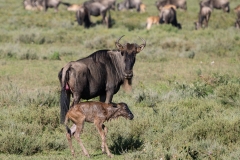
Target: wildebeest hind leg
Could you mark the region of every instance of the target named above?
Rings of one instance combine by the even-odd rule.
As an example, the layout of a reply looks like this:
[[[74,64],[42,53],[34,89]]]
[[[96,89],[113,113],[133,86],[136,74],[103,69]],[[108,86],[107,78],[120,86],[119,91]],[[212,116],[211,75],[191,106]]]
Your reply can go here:
[[[71,107],[72,107],[77,104],[78,104],[81,98],[80,94],[78,92],[74,92],[73,95],[73,101],[71,105]]]

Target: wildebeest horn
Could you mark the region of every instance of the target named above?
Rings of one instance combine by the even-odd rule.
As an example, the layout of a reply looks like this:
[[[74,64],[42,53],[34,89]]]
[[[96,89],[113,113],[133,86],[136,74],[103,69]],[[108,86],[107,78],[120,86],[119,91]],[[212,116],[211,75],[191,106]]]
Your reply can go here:
[[[141,38],[144,43],[140,45],[137,49],[137,53],[138,53],[144,49],[146,45],[146,41],[140,37],[139,36],[140,40]]]
[[[120,39],[126,35],[124,35],[120,37],[117,41],[118,44],[120,40]]]
[[[124,35],[120,37],[115,43],[116,47],[120,50],[124,49],[123,48],[123,47],[119,42],[122,37],[126,35]]]

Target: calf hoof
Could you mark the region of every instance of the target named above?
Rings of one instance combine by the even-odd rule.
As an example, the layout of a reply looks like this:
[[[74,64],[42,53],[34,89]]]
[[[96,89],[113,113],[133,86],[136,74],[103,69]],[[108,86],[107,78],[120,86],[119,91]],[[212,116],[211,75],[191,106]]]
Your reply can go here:
[[[115,157],[111,154],[107,155],[111,158]]]
[[[89,154],[85,154],[86,157],[90,158],[90,155]]]

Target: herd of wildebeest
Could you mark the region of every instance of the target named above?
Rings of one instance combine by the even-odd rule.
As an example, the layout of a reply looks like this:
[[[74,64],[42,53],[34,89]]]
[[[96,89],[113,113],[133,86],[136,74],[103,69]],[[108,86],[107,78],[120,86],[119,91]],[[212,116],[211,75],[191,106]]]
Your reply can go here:
[[[73,157],[74,155],[74,150],[72,144],[72,137],[75,137],[82,149],[84,154],[89,158],[89,154],[83,145],[80,136],[85,121],[88,122],[94,123],[102,139],[102,152],[106,152],[109,157],[112,157],[107,145],[106,140],[107,129],[103,122],[120,117],[132,120],[134,117],[127,104],[123,102],[119,103],[112,103],[113,96],[119,91],[121,85],[126,89],[131,90],[132,79],[133,75],[133,67],[135,63],[136,55],[142,51],[146,46],[146,41],[142,39],[143,43],[139,45],[135,43],[125,43],[123,45],[119,42],[123,36],[115,42],[116,49],[112,50],[109,49],[96,51],[87,57],[74,61],[69,62],[59,71],[58,76],[61,88],[60,101],[60,117],[61,123],[64,123],[67,131],[66,135]],[[111,16],[110,15],[110,10],[115,10],[115,6],[119,11],[123,10],[136,9],[137,12],[145,12],[146,6],[139,0],[125,0],[122,2],[116,4],[116,0],[91,0],[87,1],[82,4],[73,4],[62,2],[59,0],[24,0],[23,3],[26,10],[42,10],[47,11],[48,8],[54,8],[57,12],[59,4],[63,4],[67,6],[67,10],[76,12],[76,17],[79,25],[83,25],[87,28],[93,25],[90,19],[90,16],[102,16],[102,23],[110,27]],[[177,9],[187,10],[187,4],[186,0],[158,0],[155,4],[159,12],[159,16],[152,16],[147,18],[147,29],[150,29],[152,24],[171,24],[181,30],[181,25],[177,20]],[[199,18],[195,25],[196,29],[203,27],[207,27],[213,9],[221,9],[225,12],[230,12],[229,0],[203,0],[198,4],[200,5]],[[234,9],[237,15],[235,27],[239,29],[240,23],[240,4]],[[88,100],[99,96],[99,101],[89,101],[78,103],[83,99]],[[67,124],[70,119],[74,124],[70,129],[67,125]],[[74,99],[73,100],[70,106],[70,98]]]
[[[67,6],[67,10],[76,12],[76,19],[79,25],[84,25],[85,29],[95,25],[91,21],[90,16],[102,16],[102,23],[106,25],[109,29],[112,25],[111,20],[110,10],[115,10],[116,7],[118,11],[136,9],[137,12],[145,12],[147,6],[140,0],[124,0],[121,2],[117,3],[116,0],[90,0],[86,1],[82,4],[72,4],[58,0],[24,0],[23,2],[25,10],[42,10],[47,11],[48,8],[54,8],[57,12],[59,4],[63,4]],[[182,28],[181,24],[177,20],[177,9],[187,10],[187,0],[159,0],[154,3],[156,7],[159,12],[159,16],[151,16],[147,18],[146,24],[146,28],[150,29],[153,24],[171,24],[176,27],[180,29]],[[207,27],[213,9],[221,9],[225,12],[230,12],[230,4],[229,0],[202,0],[199,4],[199,10],[198,21],[194,22],[195,26],[195,30],[203,27]],[[234,8],[236,15],[235,27],[240,29],[240,4]]]

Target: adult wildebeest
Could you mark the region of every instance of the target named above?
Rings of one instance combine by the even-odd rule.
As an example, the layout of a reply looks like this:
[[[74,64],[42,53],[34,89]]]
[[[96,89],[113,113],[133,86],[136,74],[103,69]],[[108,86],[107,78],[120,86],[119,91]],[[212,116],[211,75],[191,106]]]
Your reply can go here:
[[[162,8],[167,5],[173,5],[177,7],[175,8],[180,8],[186,10],[187,10],[187,4],[186,0],[159,0],[161,1],[156,1],[156,2],[155,4],[158,10],[161,11]]]
[[[81,6],[76,12],[76,18],[79,25],[84,25],[85,28],[89,28],[92,24],[90,20],[90,16],[87,8],[83,6]]]
[[[37,2],[35,2],[38,7],[41,7],[45,10],[43,11],[47,11],[48,8],[54,8],[56,12],[57,10],[58,12],[58,6],[61,4],[68,6],[72,5],[69,3],[63,2],[59,0],[34,0]]]
[[[160,20],[160,22],[158,23],[163,24],[171,24],[179,29],[181,29],[182,28],[180,23],[178,23],[177,19],[177,15],[176,10],[172,7],[168,8],[170,7],[163,7],[160,12],[159,14]]]
[[[83,3],[83,6],[86,7],[89,13],[89,15],[96,16],[96,17],[101,15],[102,17],[102,23],[107,25],[108,29],[111,25],[111,20],[110,11],[109,7],[104,5],[99,2],[91,1],[87,1]],[[107,15],[108,12],[108,17]]]
[[[198,22],[194,22],[195,26],[195,29],[198,30],[198,29],[203,27],[204,24],[204,27],[208,27],[208,22],[210,18],[212,10],[210,7],[203,6],[205,7],[201,7],[199,13]]]
[[[73,133],[72,132],[68,127],[67,124],[68,120],[71,120],[76,126],[76,130],[74,134],[74,136],[78,142],[82,149],[85,155],[85,156],[90,157],[89,154],[82,143],[80,138],[80,134],[83,129],[84,124],[85,120],[87,122],[94,123],[101,137],[102,141],[101,148],[102,148],[102,152],[105,153],[106,152],[109,157],[112,157],[106,142],[107,128],[103,123],[110,120],[120,117],[124,117],[124,118],[132,120],[134,116],[127,105],[128,104],[122,103],[109,103],[109,104],[101,102],[92,102],[88,101],[90,102],[83,102],[75,105],[67,112],[65,120],[65,125],[67,130],[67,134],[66,135],[72,155],[74,156],[74,151],[71,138]]]
[[[69,108],[70,100],[70,95],[73,94],[73,99],[72,106],[78,103],[82,99],[90,99],[99,96],[101,102],[109,103],[112,101],[113,95],[119,91],[120,87],[125,81],[130,82],[127,84],[131,85],[131,81],[133,76],[133,67],[135,63],[135,59],[137,54],[143,50],[146,45],[146,40],[143,44],[139,45],[132,43],[127,43],[123,45],[119,43],[120,39],[124,36],[121,36],[115,43],[117,50],[101,50],[97,51],[85,58],[70,62],[64,67],[61,70],[58,75],[61,87],[60,105],[61,107],[61,122],[63,122],[65,115]]]
[[[117,8],[119,11],[123,10],[127,10],[136,8],[137,12],[138,12],[142,11],[140,10],[140,6],[142,3],[142,1],[140,0],[126,0],[122,2],[117,4]]]
[[[230,12],[229,0],[203,0],[199,3],[200,7],[201,8],[205,6],[210,7],[212,9],[221,9],[225,12]]]

